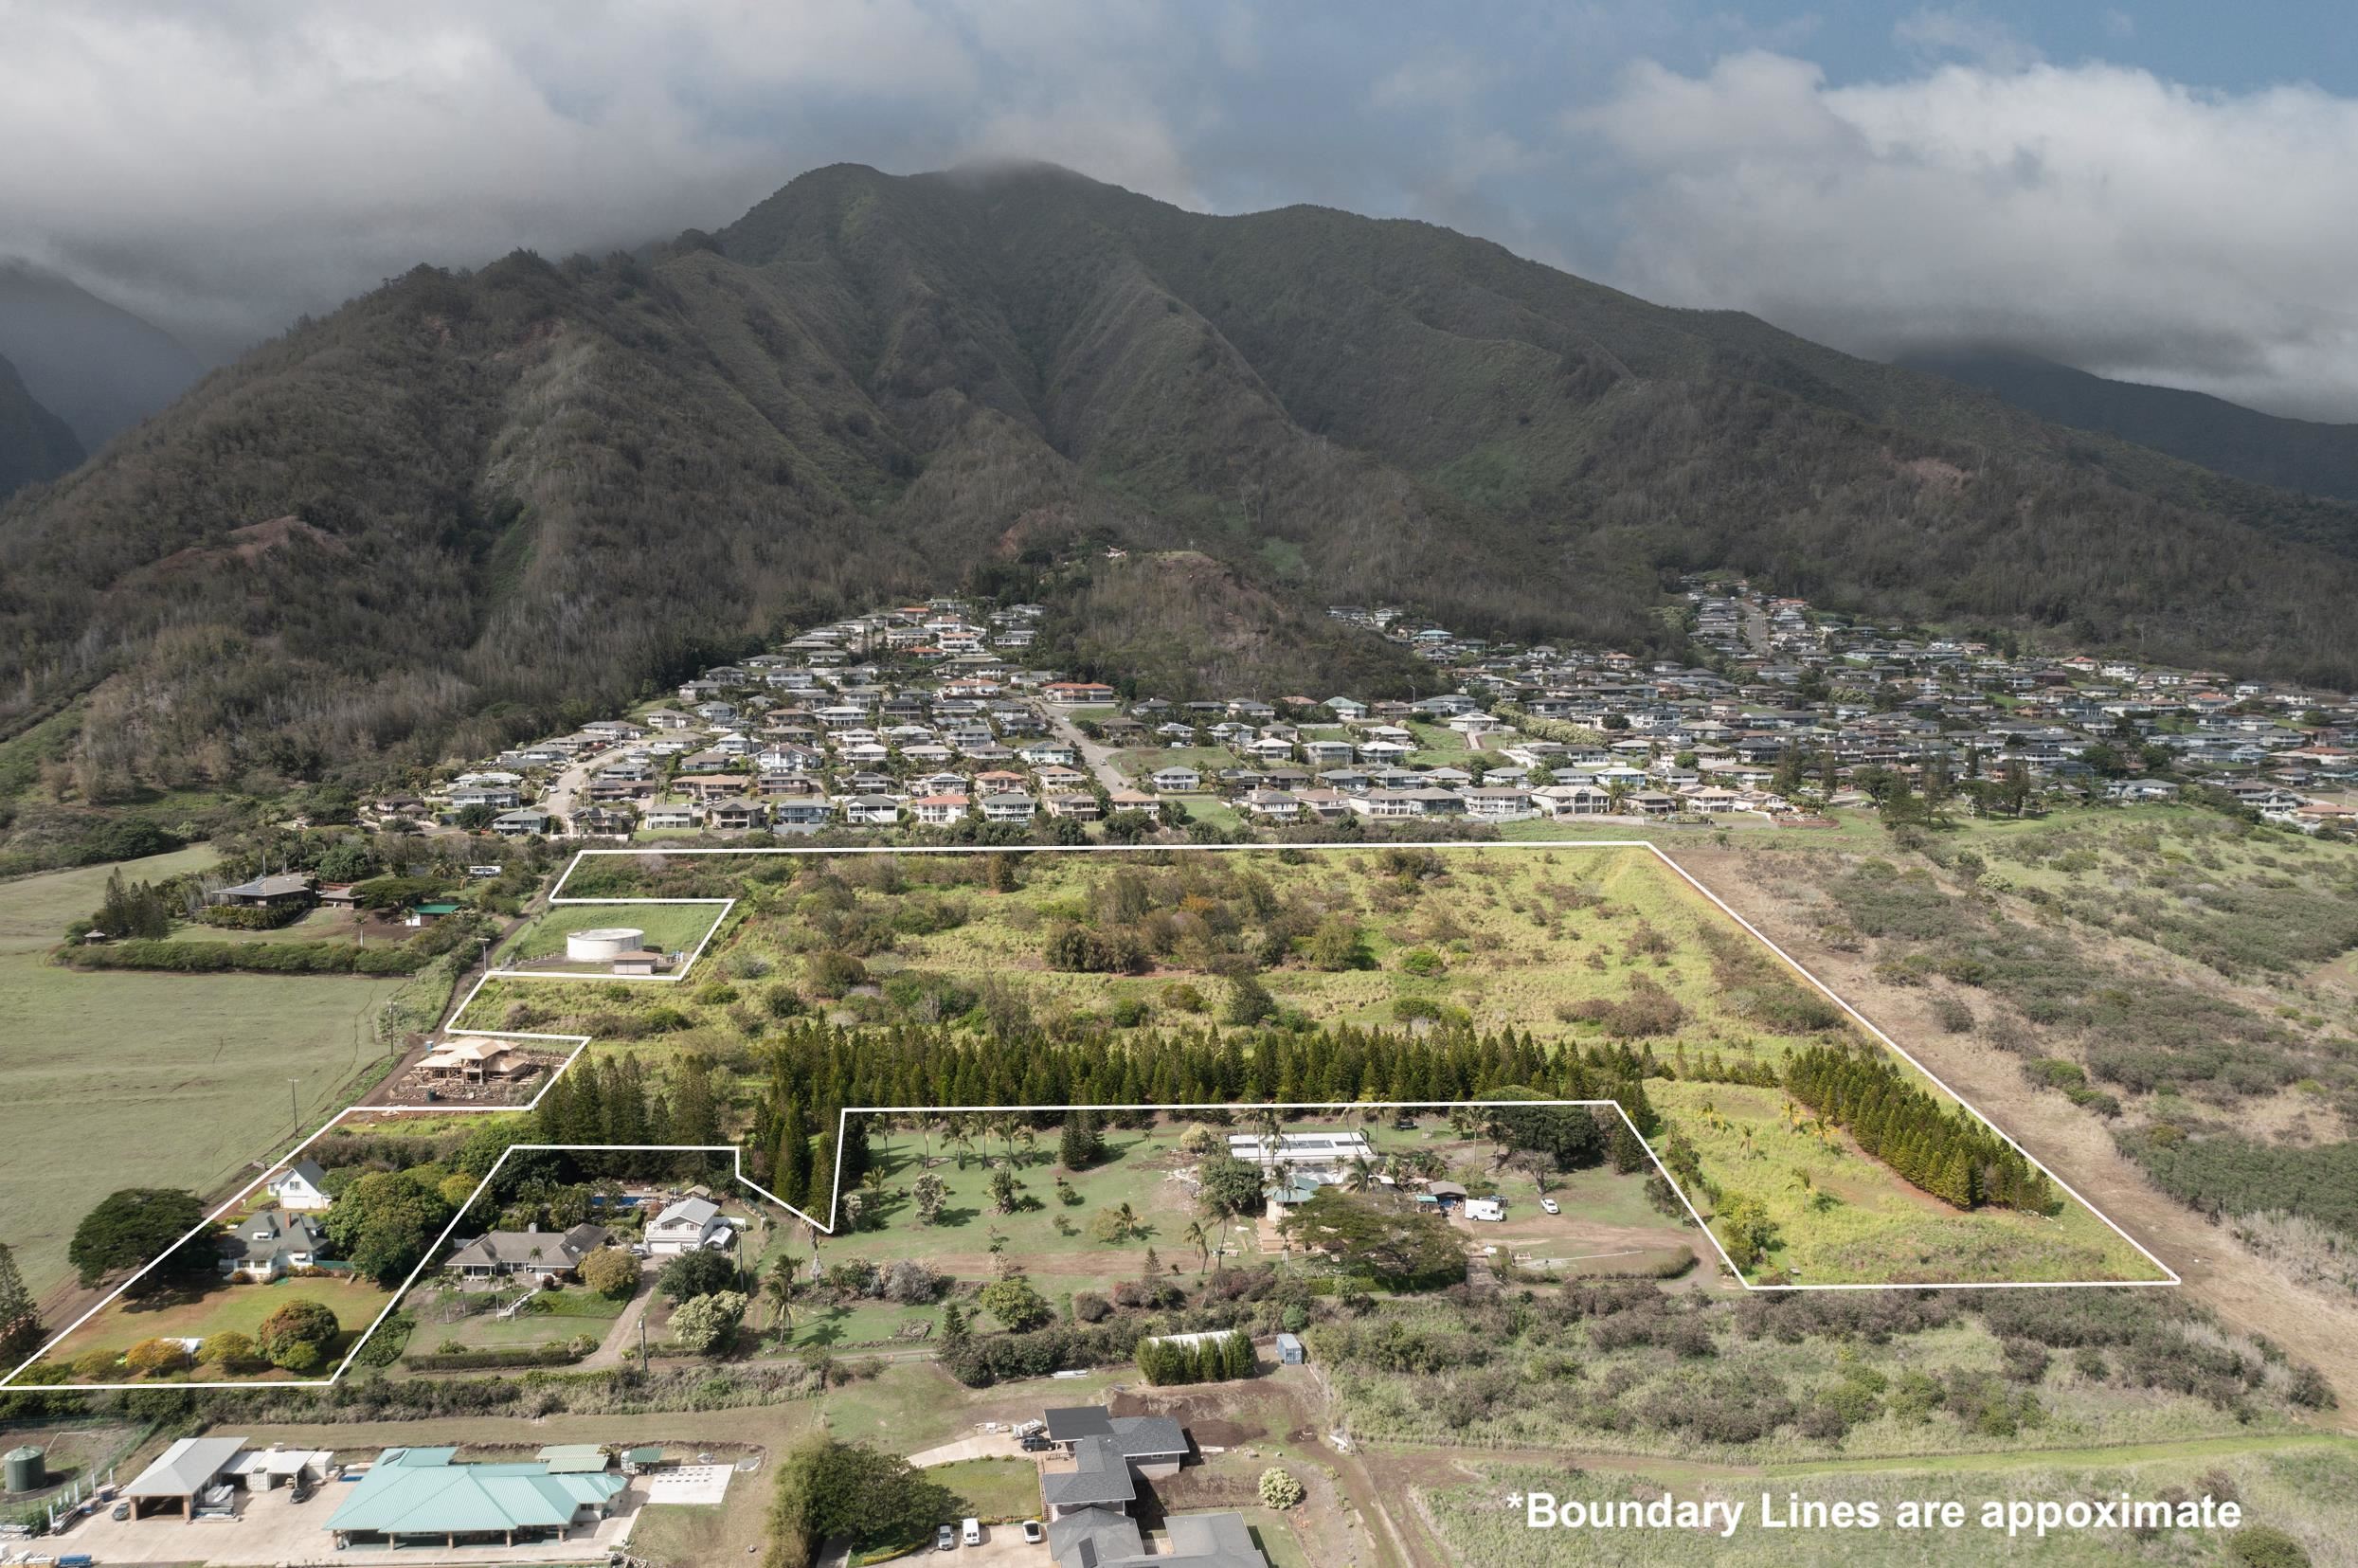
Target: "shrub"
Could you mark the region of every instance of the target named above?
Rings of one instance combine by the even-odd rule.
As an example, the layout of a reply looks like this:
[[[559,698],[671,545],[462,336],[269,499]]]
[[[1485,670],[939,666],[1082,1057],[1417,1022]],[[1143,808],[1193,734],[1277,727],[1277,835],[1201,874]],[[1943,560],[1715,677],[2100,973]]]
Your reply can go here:
[[[285,1303],[261,1323],[257,1338],[258,1348],[275,1366],[302,1373],[318,1368],[341,1330],[333,1310],[316,1300],[298,1298]]]
[[[189,1364],[189,1354],[178,1341],[152,1337],[135,1344],[123,1355],[124,1365],[133,1376],[143,1377],[180,1370]]]
[[[226,1330],[203,1339],[196,1359],[200,1364],[233,1369],[252,1361],[258,1354],[258,1347],[251,1336],[233,1330]]]
[[[577,1271],[585,1286],[611,1300],[626,1300],[635,1292],[640,1276],[639,1261],[623,1248],[609,1246],[597,1249],[582,1259]]]
[[[720,1354],[732,1343],[747,1307],[747,1299],[742,1292],[724,1290],[689,1299],[674,1311],[668,1328],[673,1341],[691,1354]]]
[[[1263,1470],[1258,1480],[1257,1490],[1263,1505],[1281,1512],[1301,1505],[1306,1499],[1306,1489],[1302,1482],[1287,1471],[1278,1467]]]

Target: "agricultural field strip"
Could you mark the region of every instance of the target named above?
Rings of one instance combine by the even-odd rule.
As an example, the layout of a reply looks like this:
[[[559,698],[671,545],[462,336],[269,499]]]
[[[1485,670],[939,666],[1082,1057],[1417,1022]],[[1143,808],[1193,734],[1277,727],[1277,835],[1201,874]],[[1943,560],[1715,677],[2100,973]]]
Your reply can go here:
[[[1737,1268],[1684,1190],[1641,1136],[1639,1142],[1731,1274],[1746,1291],[1771,1292],[1949,1289],[2109,1289],[2182,1284],[2179,1275],[1921,1063],[1810,971],[1706,888],[1649,839],[1521,840],[1515,847],[1536,849],[1644,849],[1833,1003],[1851,1019],[1994,1132],[2071,1198],[2088,1209],[2167,1277],[2155,1280],[2043,1282],[1977,1281],[1953,1284],[1754,1284]],[[637,849],[579,851],[550,892],[549,905],[720,905],[719,913],[676,975],[649,977],[602,977],[505,969],[485,971],[449,1016],[461,1018],[479,991],[493,979],[652,979],[667,982],[685,980],[736,903],[736,899],[564,898],[561,891],[582,861],[588,856],[745,856],[957,855],[999,853],[989,846],[856,846],[846,848],[699,849],[668,851]],[[521,1106],[351,1107],[340,1111],[276,1162],[174,1245],[184,1245],[230,1213],[277,1170],[299,1157],[302,1150],[353,1113],[395,1115],[418,1111],[521,1113],[535,1108],[550,1085],[582,1056],[592,1037],[476,1029],[468,1032],[489,1037],[568,1041],[575,1047],[532,1100]],[[852,1116],[910,1114],[932,1111],[1034,1113],[1076,1110],[1234,1110],[1234,1105],[1092,1105],[935,1106],[844,1108],[838,1118],[835,1187],[840,1194],[842,1136]],[[347,1373],[359,1352],[441,1249],[507,1157],[505,1151],[435,1244],[328,1379],[290,1381],[282,1386],[330,1386]],[[1354,1108],[1411,1108],[1448,1104],[1482,1109],[1515,1105],[1610,1107],[1629,1125],[1628,1115],[1615,1101],[1547,1101],[1380,1102],[1287,1102],[1269,1105],[1273,1109],[1330,1111]],[[744,1175],[741,1150],[733,1145],[629,1145],[635,1152],[730,1152],[739,1181],[804,1222],[832,1236],[835,1229],[783,1200]],[[133,1274],[1,1379],[2,1388],[115,1300],[163,1259],[161,1255]],[[1082,846],[1026,846],[1026,854],[1169,852],[1167,845],[1086,845]],[[1267,853],[1267,846],[1251,845],[1189,846],[1189,853]],[[1458,841],[1407,842],[1390,847],[1444,851],[1467,847]],[[573,1148],[622,1146],[513,1144],[509,1150],[561,1151]],[[238,1388],[253,1386],[245,1381],[216,1381],[180,1384],[191,1388]],[[147,1384],[76,1384],[89,1390],[132,1389]],[[1305,850],[1355,850],[1356,845],[1304,845]]]

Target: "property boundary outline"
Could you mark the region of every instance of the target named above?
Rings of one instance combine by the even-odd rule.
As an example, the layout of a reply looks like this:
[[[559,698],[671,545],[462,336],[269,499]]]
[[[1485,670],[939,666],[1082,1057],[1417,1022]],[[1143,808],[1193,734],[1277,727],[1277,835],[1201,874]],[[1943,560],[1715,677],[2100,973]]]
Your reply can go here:
[[[1314,844],[909,846],[877,845],[666,849],[653,846],[578,850],[549,892],[547,905],[720,905],[720,912],[676,974],[626,978],[487,968],[447,1016],[446,1034],[571,1042],[574,1048],[528,1103],[497,1106],[351,1106],[338,1111],[153,1260],[141,1267],[0,1379],[0,1388],[12,1387],[20,1375],[114,1302],[179,1248],[197,1238],[338,1124],[352,1115],[524,1113],[535,1109],[558,1077],[579,1061],[594,1036],[459,1028],[457,1023],[490,981],[554,979],[675,982],[685,980],[739,900],[735,898],[567,898],[562,892],[585,858],[730,856],[903,856],[1096,853],[1366,853],[1390,849],[1645,850],[1871,1036],[1951,1098],[2127,1243],[2165,1277],[2135,1280],[1755,1284],[1738,1270],[1686,1192],[1615,1101],[1530,1100],[1289,1102],[940,1106],[844,1108],[838,1114],[832,1214],[841,1203],[842,1136],[852,1116],[972,1113],[1053,1114],[1073,1111],[1239,1111],[1533,1107],[1613,1107],[1742,1289],[1757,1293],[1876,1290],[2123,1289],[2180,1286],[2180,1275],[1872,1021],[1649,839],[1424,840]],[[79,1383],[26,1386],[90,1393],[148,1388],[247,1389],[326,1387],[341,1379],[366,1343],[403,1300],[513,1151],[730,1152],[736,1180],[822,1235],[836,1232],[746,1177],[739,1145],[515,1144],[509,1145],[330,1377],[320,1379]]]

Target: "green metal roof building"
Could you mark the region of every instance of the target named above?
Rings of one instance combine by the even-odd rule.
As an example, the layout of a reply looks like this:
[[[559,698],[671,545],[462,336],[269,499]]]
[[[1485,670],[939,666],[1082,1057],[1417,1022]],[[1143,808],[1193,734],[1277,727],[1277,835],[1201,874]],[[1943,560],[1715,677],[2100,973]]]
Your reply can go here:
[[[623,1477],[609,1472],[570,1471],[558,1473],[544,1460],[482,1464],[455,1464],[455,1448],[398,1448],[386,1451],[327,1522],[339,1548],[354,1544],[507,1544],[559,1536],[575,1523],[595,1523],[627,1484]]]

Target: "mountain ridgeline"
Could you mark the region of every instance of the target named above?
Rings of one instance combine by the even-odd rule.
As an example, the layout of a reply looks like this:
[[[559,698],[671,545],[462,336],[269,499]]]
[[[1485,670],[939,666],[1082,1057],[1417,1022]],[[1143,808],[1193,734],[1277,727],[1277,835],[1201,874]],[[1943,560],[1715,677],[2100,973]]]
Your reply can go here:
[[[77,466],[84,458],[83,447],[67,424],[32,397],[12,364],[0,357],[0,499],[25,486],[55,477]]]
[[[807,617],[1013,576],[1084,545],[1182,563],[1185,593],[1236,589],[1217,653],[1222,687],[1384,672],[1380,657],[1300,633],[1327,601],[1405,601],[1467,631],[1673,646],[1660,605],[1666,572],[1733,566],[1818,601],[2172,658],[2358,684],[2345,611],[2358,577],[2358,514],[2345,506],[2238,482],[2110,438],[2057,429],[1953,381],[1845,356],[1737,315],[1663,310],[1437,227],[1300,207],[1233,219],[1197,215],[1049,168],[895,178],[842,165],[805,174],[719,234],[690,233],[646,256],[550,262],[521,253],[463,276],[423,268],[247,354],[75,473],[0,510],[0,733],[71,722],[81,777],[162,785],[371,771],[596,712]],[[1133,635],[1161,637],[1158,672],[1188,681],[1187,642],[1136,587],[1099,582],[1074,596],[1066,642],[1110,668]]]
[[[2034,356],[1959,352],[1911,355],[1902,363],[1985,388],[2037,418],[2141,444],[2235,478],[2358,503],[2358,424],[2323,423],[2266,414],[2207,394],[2104,378]]]

